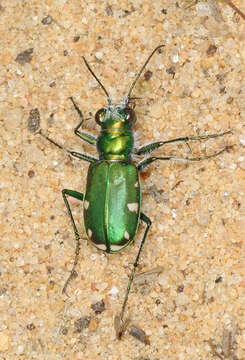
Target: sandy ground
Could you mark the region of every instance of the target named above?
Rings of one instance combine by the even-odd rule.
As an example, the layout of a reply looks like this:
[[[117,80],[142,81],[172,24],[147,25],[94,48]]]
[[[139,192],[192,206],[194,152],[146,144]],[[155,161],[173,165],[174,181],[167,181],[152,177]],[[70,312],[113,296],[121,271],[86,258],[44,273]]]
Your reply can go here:
[[[206,3],[199,3],[187,10],[185,1],[119,1],[49,0],[39,1],[1,0],[0,5],[0,47],[1,188],[0,339],[0,358],[4,360],[64,360],[68,359],[198,360],[220,359],[239,360],[245,359],[244,331],[245,325],[244,303],[245,169],[245,64],[245,21],[229,7],[219,3],[217,13]],[[132,323],[146,332],[151,345],[145,345],[127,332],[121,341],[116,339],[113,323],[114,316],[120,312],[128,277],[143,234],[143,225],[139,230],[133,245],[117,255],[104,254],[88,243],[83,229],[81,204],[72,200],[72,206],[82,239],[77,275],[68,288],[69,298],[61,292],[73,263],[75,246],[74,236],[61,194],[63,187],[84,192],[88,165],[82,161],[73,160],[62,151],[33,132],[37,128],[39,115],[41,130],[66,148],[97,155],[93,147],[79,140],[72,132],[79,120],[68,96],[73,96],[88,119],[83,128],[96,135],[99,129],[93,119],[97,110],[106,104],[106,97],[81,60],[83,54],[116,102],[125,96],[135,75],[153,49],[160,44],[166,45],[152,60],[134,90],[133,96],[139,97],[136,108],[138,119],[136,127],[137,141],[141,144],[183,136],[218,133],[231,129],[234,133],[209,141],[172,144],[156,151],[157,155],[193,156],[210,154],[227,146],[231,147],[218,157],[200,162],[154,162],[142,176],[143,210],[151,219],[153,224],[143,251],[138,272],[148,271],[160,266],[163,272],[147,279],[146,284],[135,286],[129,298],[127,313]],[[104,304],[97,315],[91,306],[103,300]],[[245,13],[245,3],[241,0],[234,1]]]

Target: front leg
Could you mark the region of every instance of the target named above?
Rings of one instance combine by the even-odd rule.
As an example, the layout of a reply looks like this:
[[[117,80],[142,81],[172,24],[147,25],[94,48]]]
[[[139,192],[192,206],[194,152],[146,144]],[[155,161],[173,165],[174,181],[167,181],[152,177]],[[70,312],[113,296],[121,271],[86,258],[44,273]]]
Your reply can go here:
[[[85,120],[81,110],[80,109],[71,96],[70,99],[72,102],[75,109],[78,113],[80,118],[80,122],[74,130],[75,135],[79,136],[81,139],[89,143],[89,144],[96,145],[97,141],[97,138],[90,134],[85,133],[80,131],[79,130],[82,125],[84,121]]]

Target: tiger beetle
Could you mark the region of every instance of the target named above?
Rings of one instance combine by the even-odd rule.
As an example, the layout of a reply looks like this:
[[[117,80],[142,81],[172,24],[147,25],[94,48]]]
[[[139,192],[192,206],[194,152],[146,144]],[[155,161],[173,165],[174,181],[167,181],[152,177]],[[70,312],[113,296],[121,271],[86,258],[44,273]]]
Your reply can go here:
[[[187,137],[181,137],[164,141],[159,141],[136,148],[134,144],[133,126],[136,121],[136,116],[132,102],[131,94],[137,82],[148,63],[155,53],[165,45],[160,45],[154,49],[136,76],[129,89],[127,96],[119,103],[114,105],[109,94],[83,56],[84,62],[88,70],[96,80],[106,95],[108,104],[96,112],[95,121],[101,128],[100,134],[97,138],[92,135],[79,131],[84,121],[84,115],[72,97],[70,99],[80,118],[80,122],[74,131],[77,136],[88,143],[97,147],[99,155],[98,159],[89,155],[69,150],[65,150],[70,156],[86,161],[90,163],[87,176],[87,182],[85,194],[69,189],[63,189],[62,194],[72,225],[76,241],[75,257],[72,270],[63,288],[63,293],[65,293],[70,280],[74,276],[80,249],[80,236],[77,229],[68,200],[69,196],[82,202],[84,226],[88,238],[98,249],[111,254],[119,252],[132,243],[136,235],[140,220],[146,225],[144,233],[129,279],[120,315],[115,317],[115,323],[117,323],[117,335],[120,339],[128,323],[128,319],[124,320],[124,314],[129,294],[141,253],[149,230],[152,223],[149,217],[141,211],[141,204],[142,194],[139,173],[155,160],[175,160],[198,161],[214,157],[225,151],[227,147],[215,153],[206,156],[178,158],[172,156],[156,157],[147,157],[136,164],[132,160],[133,155],[146,155],[166,144],[178,142],[186,142],[214,138],[230,133],[231,131],[215,134]],[[39,134],[58,147],[62,149],[64,148],[39,130]]]

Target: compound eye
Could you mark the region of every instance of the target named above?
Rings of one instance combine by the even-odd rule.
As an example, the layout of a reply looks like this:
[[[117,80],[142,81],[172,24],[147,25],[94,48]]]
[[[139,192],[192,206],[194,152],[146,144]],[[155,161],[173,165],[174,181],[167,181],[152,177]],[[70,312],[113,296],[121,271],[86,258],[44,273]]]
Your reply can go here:
[[[95,120],[97,124],[102,125],[105,115],[106,110],[103,108],[99,110],[98,110],[95,116]]]
[[[128,107],[125,110],[126,117],[126,121],[129,123],[134,123],[136,120],[136,116],[134,110]]]

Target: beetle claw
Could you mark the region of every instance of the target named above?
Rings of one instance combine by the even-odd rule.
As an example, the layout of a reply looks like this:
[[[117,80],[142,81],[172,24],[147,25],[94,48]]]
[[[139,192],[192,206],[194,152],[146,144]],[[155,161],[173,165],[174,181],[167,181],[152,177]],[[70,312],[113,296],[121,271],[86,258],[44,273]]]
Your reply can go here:
[[[125,333],[130,322],[130,319],[128,318],[125,320],[123,320],[119,317],[121,316],[116,315],[114,319],[114,327],[116,332],[116,336],[118,340],[121,340],[122,337]]]

